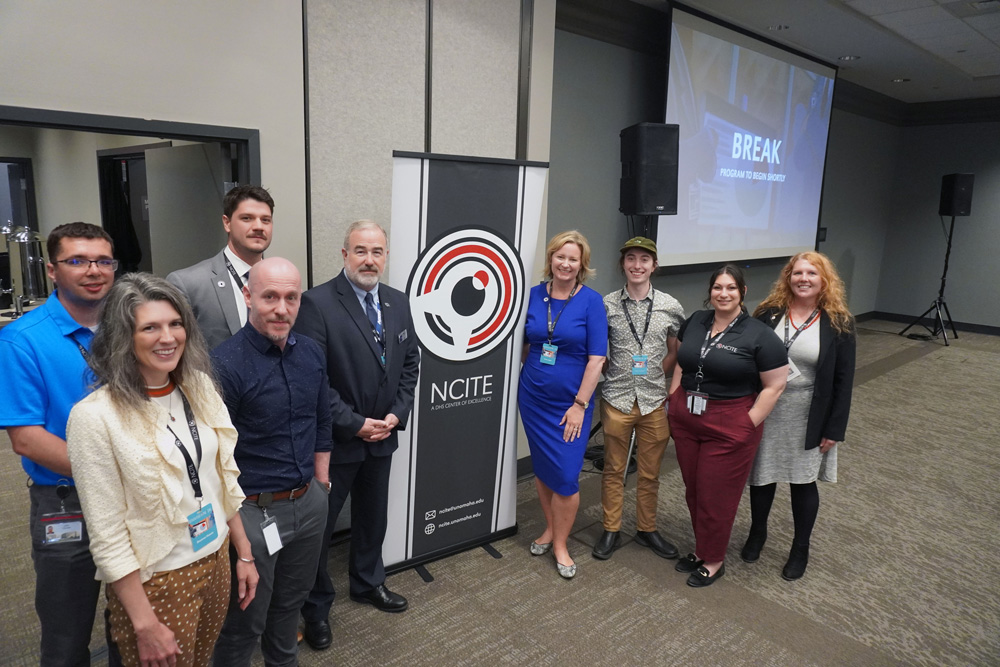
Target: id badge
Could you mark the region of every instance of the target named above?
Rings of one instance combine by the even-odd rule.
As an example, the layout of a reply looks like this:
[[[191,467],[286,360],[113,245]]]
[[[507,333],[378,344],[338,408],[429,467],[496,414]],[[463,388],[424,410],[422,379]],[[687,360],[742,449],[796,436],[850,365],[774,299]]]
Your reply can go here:
[[[632,355],[632,376],[644,376],[648,375],[648,355]]]
[[[691,391],[687,395],[687,406],[690,414],[700,416],[707,410],[708,395],[704,393]]]
[[[540,357],[540,362],[545,365],[555,365],[557,356],[558,346],[545,343],[547,344],[543,344],[543,351]]]
[[[67,542],[82,542],[82,514],[61,512],[56,513],[45,514],[40,518],[43,528],[44,544],[57,544]]]
[[[283,546],[276,521],[274,517],[269,517],[260,524],[268,551],[269,555],[273,555],[279,551]]]
[[[211,503],[209,503],[201,509],[192,513],[187,517],[189,532],[191,537],[193,550],[197,551],[218,538],[218,528]]]
[[[788,364],[788,372],[787,381],[790,381],[800,376],[801,376],[801,372],[789,357]]]

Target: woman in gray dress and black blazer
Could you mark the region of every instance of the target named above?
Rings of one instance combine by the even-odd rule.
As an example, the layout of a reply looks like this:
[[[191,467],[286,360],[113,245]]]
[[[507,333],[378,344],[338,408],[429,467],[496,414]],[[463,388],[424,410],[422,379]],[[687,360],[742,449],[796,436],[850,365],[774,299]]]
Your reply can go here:
[[[818,512],[819,498],[816,480],[837,482],[837,443],[844,439],[850,409],[855,362],[856,338],[854,321],[846,306],[844,285],[829,259],[819,252],[803,252],[792,257],[782,270],[769,295],[756,309],[754,316],[774,328],[785,343],[789,356],[789,375],[786,389],[765,424],[762,439],[749,480],[752,525],[740,558],[749,563],[757,562],[767,536],[767,521],[778,482],[789,483],[795,534],[789,556],[781,575],[790,582],[803,576],[808,562],[810,538]]]

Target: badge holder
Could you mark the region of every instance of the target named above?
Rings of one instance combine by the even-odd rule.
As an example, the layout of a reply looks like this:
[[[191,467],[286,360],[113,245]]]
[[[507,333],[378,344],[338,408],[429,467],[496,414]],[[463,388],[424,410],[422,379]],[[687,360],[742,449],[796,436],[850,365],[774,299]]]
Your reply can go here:
[[[43,543],[47,545],[82,541],[83,525],[83,516],[81,512],[71,513],[67,512],[65,506],[65,500],[71,492],[71,486],[60,484],[55,490],[60,501],[60,512],[43,514],[40,520],[43,527]]]
[[[632,376],[644,376],[648,375],[648,355],[641,354],[643,355],[632,355]]]
[[[260,525],[268,551],[269,555],[275,555],[283,546],[280,536],[278,526],[275,518],[268,516],[267,509],[272,503],[273,499],[273,494],[269,492],[259,494],[257,505],[263,510],[264,520]]]
[[[558,346],[547,343],[542,344],[543,351],[540,357],[540,363],[544,365],[555,365],[557,356]]]
[[[209,504],[192,513],[187,517],[189,533],[192,541],[192,546],[194,551],[198,551],[206,545],[211,543],[218,538],[218,527],[214,515],[212,504]]]

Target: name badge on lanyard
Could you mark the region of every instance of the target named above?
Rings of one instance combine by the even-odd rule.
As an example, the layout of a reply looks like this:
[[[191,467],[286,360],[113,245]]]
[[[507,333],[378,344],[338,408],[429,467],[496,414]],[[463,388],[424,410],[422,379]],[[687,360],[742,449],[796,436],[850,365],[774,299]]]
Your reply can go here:
[[[575,285],[565,303],[553,322],[552,316],[551,297],[547,295],[544,299],[547,305],[547,320],[548,342],[543,344],[543,350],[540,356],[540,364],[554,366],[557,358],[558,346],[552,343],[554,330],[561,316],[565,311],[576,292],[578,285]],[[551,284],[547,289],[551,289]]]
[[[194,551],[198,551],[206,545],[211,543],[218,538],[218,529],[211,502],[202,508],[192,513],[187,517],[189,533],[192,541],[192,546]]]
[[[196,460],[192,459],[187,449],[171,427],[167,424],[167,429],[174,437],[174,443],[184,459],[186,469],[195,497],[199,504],[199,509],[187,516],[189,534],[192,541],[193,550],[197,551],[218,538],[218,528],[211,502],[203,506],[203,495],[200,480],[200,464],[202,460],[202,448],[196,420],[188,400],[182,391],[180,391],[186,420],[196,452]]]
[[[542,345],[543,351],[540,357],[540,362],[545,365],[555,365],[557,356],[558,346],[546,343]]]
[[[641,354],[643,355],[632,355],[632,376],[644,376],[648,375],[648,355]]]

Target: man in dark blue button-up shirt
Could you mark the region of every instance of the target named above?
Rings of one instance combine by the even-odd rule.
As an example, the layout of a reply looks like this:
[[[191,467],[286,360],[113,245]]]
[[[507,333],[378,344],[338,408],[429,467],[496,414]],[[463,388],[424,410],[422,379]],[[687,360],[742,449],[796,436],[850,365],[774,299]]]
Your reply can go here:
[[[216,647],[214,665],[249,666],[258,638],[263,635],[262,650],[266,664],[295,664],[297,657],[297,628],[299,611],[314,581],[327,518],[332,421],[324,353],[317,343],[305,336],[290,333],[299,309],[301,278],[295,266],[283,258],[268,258],[253,266],[244,293],[249,312],[247,325],[213,351],[212,357],[227,406],[239,435],[235,455],[241,471],[239,481],[247,497],[240,511],[260,579],[255,600],[241,611],[235,594]]]

